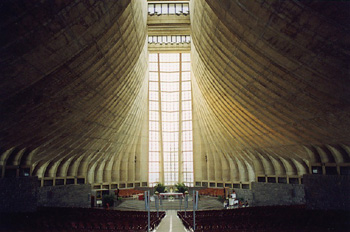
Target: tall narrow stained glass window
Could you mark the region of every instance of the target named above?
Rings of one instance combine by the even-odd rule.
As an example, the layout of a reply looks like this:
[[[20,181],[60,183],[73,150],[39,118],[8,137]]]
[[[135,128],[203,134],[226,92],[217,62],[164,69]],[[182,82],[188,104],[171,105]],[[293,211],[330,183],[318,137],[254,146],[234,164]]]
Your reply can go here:
[[[149,182],[151,187],[160,182],[166,185],[173,185],[179,182],[183,182],[188,186],[193,186],[193,164],[192,119],[192,103],[190,65],[190,53],[151,53],[149,56]]]

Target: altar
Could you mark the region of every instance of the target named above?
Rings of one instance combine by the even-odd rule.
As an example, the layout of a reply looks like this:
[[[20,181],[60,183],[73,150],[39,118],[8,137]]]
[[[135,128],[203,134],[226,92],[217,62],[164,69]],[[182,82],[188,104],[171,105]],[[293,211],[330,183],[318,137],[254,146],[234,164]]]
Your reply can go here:
[[[159,194],[162,199],[166,198],[164,199],[166,199],[171,196],[173,196],[175,198],[183,197],[183,193],[173,192],[168,192],[166,193],[161,193]]]

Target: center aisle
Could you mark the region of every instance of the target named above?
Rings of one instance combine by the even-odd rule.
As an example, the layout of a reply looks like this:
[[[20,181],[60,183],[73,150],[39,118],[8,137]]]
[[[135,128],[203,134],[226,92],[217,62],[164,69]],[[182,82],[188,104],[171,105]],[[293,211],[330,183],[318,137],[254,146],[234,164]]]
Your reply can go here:
[[[187,232],[187,231],[182,222],[178,217],[177,215],[177,211],[175,210],[167,210],[166,212],[166,216],[164,217],[156,230],[153,231],[158,232],[180,232],[184,231]]]

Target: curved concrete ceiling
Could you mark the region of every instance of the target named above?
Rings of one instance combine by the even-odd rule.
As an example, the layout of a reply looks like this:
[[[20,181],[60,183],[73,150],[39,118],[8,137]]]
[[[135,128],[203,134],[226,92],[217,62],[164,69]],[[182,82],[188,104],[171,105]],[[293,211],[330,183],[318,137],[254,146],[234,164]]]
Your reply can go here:
[[[254,180],[256,175],[271,175],[284,176],[288,174],[301,175],[309,172],[307,165],[314,163],[337,163],[328,147],[342,147],[348,150],[350,136],[349,47],[349,3],[339,2],[310,2],[304,3],[297,1],[225,1],[204,0],[192,2],[191,22],[192,30],[192,67],[195,79],[194,88],[194,109],[198,122],[202,143],[209,145],[205,150],[214,162],[222,163],[232,159],[234,163],[254,168],[252,178],[245,176],[244,180]],[[331,154],[315,159],[318,152],[309,151],[313,148]],[[340,163],[349,161],[349,153],[344,152]],[[215,172],[218,168],[211,163],[213,175],[207,179],[216,179]],[[248,169],[244,170],[235,178],[241,179]],[[225,158],[220,160],[216,158],[220,154],[226,154]]]
[[[30,164],[34,175],[41,177],[64,176],[88,176],[90,182],[98,182],[116,180],[121,175],[112,176],[112,170],[121,168],[121,160],[127,162],[129,158],[129,153],[135,152],[136,146],[140,141],[141,130],[140,126],[146,112],[147,82],[146,3],[142,1],[55,1],[28,2],[16,1],[1,3],[2,24],[1,75],[1,148],[3,152],[12,149],[7,156],[10,157],[24,149],[21,159],[8,160],[6,165]],[[3,163],[8,159],[3,154]]]
[[[231,1],[197,0],[191,2],[192,49],[195,173],[195,181],[253,181],[258,175],[299,176],[309,172],[309,165],[317,163],[350,164],[350,80],[349,76],[350,46],[349,2],[251,1]],[[89,183],[134,182],[147,182],[147,102],[147,2],[136,0],[110,1],[15,1],[0,2],[1,20],[0,149],[0,163],[3,177],[7,167],[30,167],[32,174],[41,178],[66,177],[85,177]]]

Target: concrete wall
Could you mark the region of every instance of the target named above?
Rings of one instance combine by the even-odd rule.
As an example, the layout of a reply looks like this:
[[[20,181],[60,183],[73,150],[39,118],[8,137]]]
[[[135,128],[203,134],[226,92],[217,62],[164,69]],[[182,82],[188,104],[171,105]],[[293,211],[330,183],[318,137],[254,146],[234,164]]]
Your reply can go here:
[[[271,183],[264,183],[252,182],[251,189],[235,189],[238,199],[243,198],[249,202],[250,206],[257,206],[278,205],[286,205],[305,204],[305,198],[304,185],[285,184]]]
[[[0,179],[0,212],[31,212],[36,211],[37,207],[37,190],[39,185],[37,177],[25,178],[6,178]]]
[[[304,175],[303,179],[305,187],[305,192],[306,204],[307,208],[314,209],[335,209],[350,210],[350,176],[326,175]]]
[[[48,207],[90,207],[91,186],[89,184],[79,185],[52,186],[39,188],[38,177],[27,177],[25,178],[0,178],[0,212],[32,212],[37,210],[37,207],[43,206]]]
[[[80,207],[87,208],[91,206],[90,196],[91,196],[91,184],[85,184],[83,185],[74,185],[56,186],[52,186],[39,188],[38,193],[38,206],[53,207]]]
[[[286,205],[305,204],[305,198],[304,185],[294,184],[290,184],[268,183],[264,183],[252,182],[252,190],[254,206],[273,205]]]
[[[237,197],[237,199],[243,198],[243,199],[248,201],[251,206],[253,203],[253,195],[252,190],[248,189],[234,189],[236,193]]]

